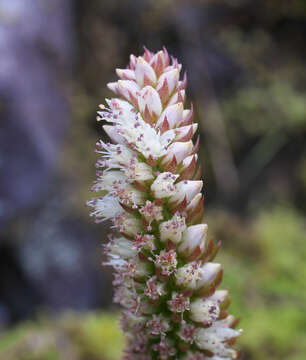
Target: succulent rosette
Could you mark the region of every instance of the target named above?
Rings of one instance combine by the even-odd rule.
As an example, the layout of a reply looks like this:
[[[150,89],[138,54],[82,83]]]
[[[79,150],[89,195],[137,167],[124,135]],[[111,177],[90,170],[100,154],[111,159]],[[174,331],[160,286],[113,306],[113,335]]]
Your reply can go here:
[[[101,105],[97,120],[104,123],[103,128],[112,142],[98,141],[96,151],[100,156],[97,162],[97,179],[93,186],[93,191],[99,192],[101,196],[87,202],[93,209],[92,214],[98,222],[111,219],[113,231],[106,246],[107,264],[113,266],[115,273],[114,283],[115,289],[114,301],[123,307],[122,326],[128,340],[123,359],[132,360],[169,359],[200,360],[224,360],[236,358],[238,352],[231,347],[241,330],[233,329],[238,322],[228,313],[229,298],[227,290],[215,290],[222,278],[223,266],[213,261],[220,246],[207,238],[207,225],[203,223],[203,202],[201,172],[197,154],[199,139],[194,143],[192,139],[197,129],[197,124],[193,122],[193,109],[184,109],[187,74],[180,80],[181,65],[174,57],[169,57],[165,48],[155,54],[146,49],[141,57],[130,56],[130,62],[126,69],[115,70],[121,79],[107,85],[116,94],[116,98],[106,99],[107,106]]]

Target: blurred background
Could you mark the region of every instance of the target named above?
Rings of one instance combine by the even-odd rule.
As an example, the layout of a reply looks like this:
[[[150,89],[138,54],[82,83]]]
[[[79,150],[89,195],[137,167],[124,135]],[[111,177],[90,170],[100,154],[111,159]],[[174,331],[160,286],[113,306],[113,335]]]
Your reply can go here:
[[[188,98],[194,103],[201,136],[200,157],[203,167],[206,201],[206,221],[209,225],[211,237],[224,243],[217,259],[225,265],[223,287],[231,290],[232,298],[231,313],[242,318],[241,325],[245,331],[239,340],[243,360],[304,360],[306,356],[306,126],[306,0],[111,0],[0,0],[0,315],[0,360],[119,360],[123,341],[118,325],[118,309],[112,305],[112,276],[109,269],[101,267],[102,247],[109,224],[95,225],[83,203],[92,196],[89,190],[95,177],[95,143],[102,135],[101,127],[95,121],[97,106],[112,95],[105,83],[116,80],[114,69],[125,67],[130,53],[142,55],[144,45],[155,52],[165,45],[170,53],[179,59],[188,73]]]

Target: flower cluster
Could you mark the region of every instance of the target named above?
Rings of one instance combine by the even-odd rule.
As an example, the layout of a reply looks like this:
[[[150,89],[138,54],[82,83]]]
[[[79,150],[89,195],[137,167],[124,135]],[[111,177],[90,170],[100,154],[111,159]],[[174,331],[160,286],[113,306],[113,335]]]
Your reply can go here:
[[[106,100],[107,106],[101,105],[97,120],[107,122],[102,126],[112,142],[106,143],[102,141],[97,143],[97,153],[101,156],[97,162],[97,178],[92,189],[105,195],[87,202],[93,209],[92,214],[98,222],[111,218],[114,232],[106,246],[107,263],[115,269],[115,301],[123,306],[122,326],[127,336],[127,345],[124,355],[125,360],[176,359],[193,360],[224,360],[237,358],[237,352],[231,346],[241,331],[233,329],[238,322],[226,311],[229,304],[228,291],[216,289],[222,278],[222,265],[212,262],[220,245],[207,240],[207,225],[203,223],[203,204],[201,170],[197,163],[198,140],[194,143],[192,139],[197,129],[197,124],[193,122],[193,108],[184,110],[186,75],[180,80],[181,64],[174,58],[170,59],[165,48],[155,54],[146,49],[141,57],[130,56],[130,63],[126,69],[116,69],[120,80],[107,85],[118,97]]]

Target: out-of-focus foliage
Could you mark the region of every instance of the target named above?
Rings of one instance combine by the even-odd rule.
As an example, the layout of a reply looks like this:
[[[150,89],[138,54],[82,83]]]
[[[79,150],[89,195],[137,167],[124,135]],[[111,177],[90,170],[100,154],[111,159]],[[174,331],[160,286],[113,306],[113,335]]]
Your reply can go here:
[[[96,313],[92,313],[84,315],[70,313],[65,315],[54,321],[49,318],[43,318],[36,322],[29,322],[19,326],[9,331],[0,338],[0,360],[84,360],[88,359],[95,360],[115,360],[120,358],[121,353],[123,346],[123,338],[119,328],[119,319],[116,314]]]
[[[306,266],[306,251],[305,242],[306,223],[304,218],[290,207],[284,206],[278,206],[269,210],[263,211],[253,223],[249,224],[239,222],[233,215],[217,212],[208,217],[208,221],[213,224],[213,233],[224,240],[224,248],[220,255],[220,261],[224,264],[225,269],[223,285],[231,290],[232,298],[231,312],[242,317],[241,324],[245,331],[240,340],[246,358],[259,360],[264,359],[277,360],[284,359],[301,360],[305,358],[306,345],[304,341],[306,334],[306,290],[305,286]]]

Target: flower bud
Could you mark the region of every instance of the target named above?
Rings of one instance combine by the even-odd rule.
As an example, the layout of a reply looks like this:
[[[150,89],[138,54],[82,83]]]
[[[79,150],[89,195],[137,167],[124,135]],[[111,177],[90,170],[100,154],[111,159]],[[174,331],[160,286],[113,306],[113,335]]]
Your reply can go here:
[[[128,69],[116,69],[116,72],[119,77],[124,80],[131,80],[136,81],[136,79],[134,70]]]
[[[186,229],[183,234],[182,241],[178,249],[182,256],[188,261],[196,260],[201,257],[201,256],[205,250],[206,244],[207,224],[199,224],[197,225],[191,226]]]
[[[135,74],[136,80],[140,88],[141,88],[146,85],[152,85],[156,83],[156,76],[154,71],[152,68],[142,57],[138,57],[137,62],[135,68]]]
[[[141,91],[138,100],[139,109],[141,113],[144,113],[146,108],[147,108],[150,115],[153,116],[160,116],[162,110],[162,106],[160,98],[158,93],[153,87],[149,86],[145,86]]]
[[[182,117],[182,121],[180,125],[183,126],[187,125],[192,123],[193,117],[193,108],[189,109],[187,109],[183,111]]]
[[[174,195],[170,198],[171,203],[181,202],[186,196],[186,199],[187,203],[191,201],[201,190],[203,185],[203,181],[195,181],[185,180],[176,184],[176,191]]]
[[[190,309],[190,315],[189,315],[192,320],[196,322],[202,323],[206,326],[210,326],[214,320],[215,321],[219,317],[220,311],[219,307],[218,307],[217,303],[211,300],[203,298],[199,298],[191,302]]]
[[[121,94],[118,86],[118,82],[111,82],[107,84],[107,87],[117,95],[120,95]]]
[[[183,170],[184,170],[189,167],[192,162],[195,156],[195,160],[196,162],[198,157],[197,154],[188,156],[183,160],[182,165]]]
[[[196,283],[196,289],[200,291],[207,288],[208,287],[212,284],[214,283],[222,269],[221,265],[217,263],[207,262],[200,268],[199,277]]]
[[[156,127],[161,127],[165,120],[167,121],[170,128],[174,128],[178,126],[182,119],[183,108],[183,104],[182,103],[178,103],[167,107],[161,115],[157,122]]]
[[[135,103],[137,98],[137,94],[139,93],[140,89],[136,82],[129,80],[118,80],[118,90],[121,96],[122,96],[133,103]]]
[[[193,147],[193,144],[191,140],[187,142],[175,142],[171,144],[167,150],[167,154],[166,155],[162,161],[162,164],[166,164],[170,162],[173,158],[174,155],[178,164],[184,160],[191,152]]]
[[[175,141],[187,141],[191,139],[195,133],[198,127],[198,125],[196,124],[192,124],[186,126],[180,127],[176,129],[175,130]]]
[[[184,103],[185,99],[185,90],[180,90],[176,92],[175,92],[173,96],[172,96],[168,102],[168,106],[179,103]]]
[[[129,65],[130,69],[135,70],[135,66],[137,62],[137,57],[135,55],[131,54],[130,57],[130,61]]]
[[[160,76],[158,80],[157,86],[156,88],[160,95],[162,100],[165,100],[170,96],[177,85],[179,77],[179,71],[178,69],[174,69],[164,73]]]
[[[168,65],[169,59],[169,57],[167,53],[163,51],[159,51],[158,53],[154,54],[154,55],[150,60],[150,64],[155,71],[158,76],[160,75],[164,68]]]
[[[241,332],[227,327],[223,327],[218,323],[221,321],[216,321],[211,327],[207,328],[197,328],[195,332],[195,341],[198,347],[203,350],[207,350],[212,352],[218,356],[232,359],[236,358],[237,352],[226,345],[226,341],[239,336]]]

